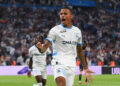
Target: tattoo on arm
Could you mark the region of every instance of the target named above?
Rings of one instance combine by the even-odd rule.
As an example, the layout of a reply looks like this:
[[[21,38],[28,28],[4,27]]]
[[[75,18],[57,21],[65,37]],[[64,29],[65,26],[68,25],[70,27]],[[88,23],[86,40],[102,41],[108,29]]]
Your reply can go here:
[[[80,59],[80,60],[82,63],[83,68],[86,69],[88,68],[87,63],[86,65],[84,53],[81,45],[77,45],[77,55]]]
[[[49,48],[51,44],[48,40],[46,41],[45,42],[42,49],[41,48],[41,52],[45,52],[48,48],[48,46]]]

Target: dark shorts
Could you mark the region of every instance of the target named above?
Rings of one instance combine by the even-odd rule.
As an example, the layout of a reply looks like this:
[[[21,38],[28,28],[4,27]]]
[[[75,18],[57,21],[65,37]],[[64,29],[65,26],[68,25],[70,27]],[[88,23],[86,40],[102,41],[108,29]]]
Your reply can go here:
[[[80,71],[83,71],[83,67],[81,62],[79,66]]]

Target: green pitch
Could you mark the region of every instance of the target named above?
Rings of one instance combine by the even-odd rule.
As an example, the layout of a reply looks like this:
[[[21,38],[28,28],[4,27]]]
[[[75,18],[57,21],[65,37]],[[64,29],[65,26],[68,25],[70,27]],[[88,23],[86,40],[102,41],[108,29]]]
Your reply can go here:
[[[78,76],[75,77],[75,79],[74,86],[120,86],[120,75],[96,75],[95,77],[95,81],[94,79],[93,83],[91,83],[88,85],[84,85],[84,75],[82,79],[83,80],[82,83],[82,85],[79,85],[78,82]],[[32,85],[37,82],[35,80],[34,77],[29,78],[26,76],[0,76],[0,86],[34,86]],[[53,80],[53,76],[48,76],[47,81],[47,86],[56,86],[55,82]]]

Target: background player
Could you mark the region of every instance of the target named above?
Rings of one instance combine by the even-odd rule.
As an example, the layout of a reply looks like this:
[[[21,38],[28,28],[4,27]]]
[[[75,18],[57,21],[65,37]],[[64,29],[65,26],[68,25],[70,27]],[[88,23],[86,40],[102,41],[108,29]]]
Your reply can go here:
[[[54,68],[53,66],[54,77],[56,81],[57,85],[58,86],[73,86],[75,74],[76,64],[76,57],[77,55],[80,59],[82,63],[86,76],[91,79],[91,73],[93,73],[93,72],[89,70],[87,64],[85,63],[85,59],[84,54],[82,48],[82,35],[80,29],[74,26],[73,26],[71,21],[73,17],[72,12],[70,8],[65,7],[63,8],[62,8],[60,12],[60,16],[61,24],[59,25],[57,25],[50,30],[48,37],[45,42],[43,46],[42,45],[39,41],[37,44],[37,46],[41,52],[45,52],[50,45],[52,44],[54,45],[53,50],[54,48],[57,52],[56,56],[53,57],[53,61],[54,59],[54,57],[58,59],[54,61],[55,63]]]
[[[40,52],[36,46],[36,44],[32,46],[29,50],[30,61],[29,62],[29,69],[27,74],[29,78],[30,76],[31,78],[31,73],[32,63],[33,65],[33,69],[34,75],[36,79],[37,83],[37,86],[46,86],[47,71],[46,70],[46,59],[48,52],[49,51],[43,52],[45,53],[40,53]],[[37,37],[37,42],[41,41],[39,42],[43,43],[43,37],[41,36],[39,37]]]

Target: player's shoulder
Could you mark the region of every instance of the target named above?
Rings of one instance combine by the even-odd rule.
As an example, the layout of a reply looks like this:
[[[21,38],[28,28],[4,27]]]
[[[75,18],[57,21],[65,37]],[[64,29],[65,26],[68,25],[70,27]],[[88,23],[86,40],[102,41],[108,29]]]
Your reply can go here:
[[[53,34],[59,33],[58,32],[60,29],[60,25],[56,25],[52,28],[51,28],[49,32]]]
[[[73,29],[81,31],[79,27],[78,29],[78,27],[73,25],[73,27],[72,25]]]
[[[55,25],[55,26],[51,28],[51,30],[55,30],[55,31],[59,29],[60,27],[60,25]]]
[[[75,26],[73,26],[74,31],[77,33],[81,33],[81,29]]]
[[[29,51],[32,51],[36,48],[34,44],[33,47],[32,45],[29,49]]]

